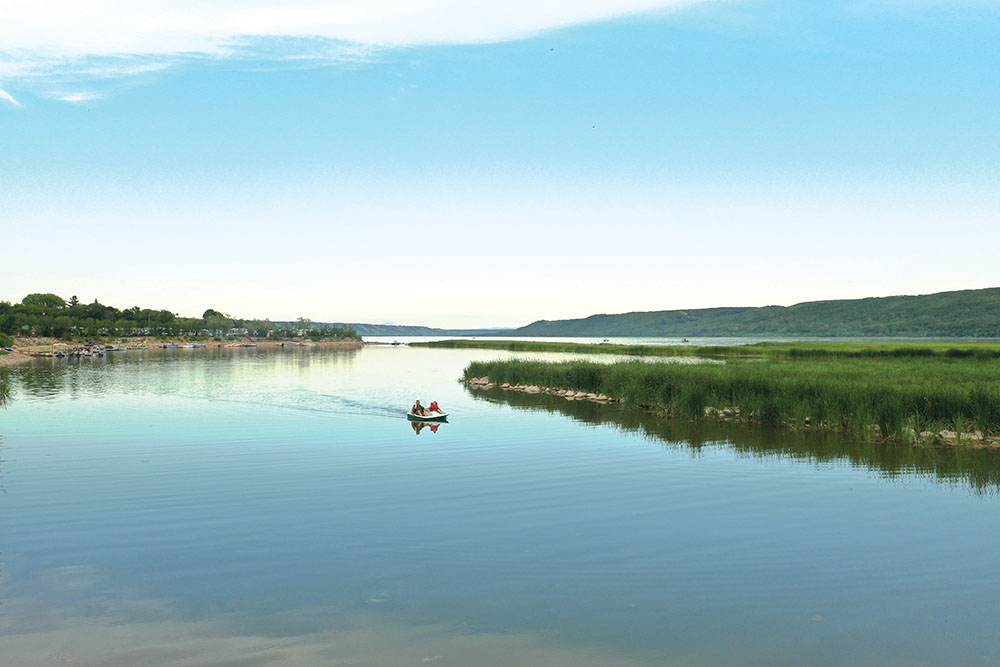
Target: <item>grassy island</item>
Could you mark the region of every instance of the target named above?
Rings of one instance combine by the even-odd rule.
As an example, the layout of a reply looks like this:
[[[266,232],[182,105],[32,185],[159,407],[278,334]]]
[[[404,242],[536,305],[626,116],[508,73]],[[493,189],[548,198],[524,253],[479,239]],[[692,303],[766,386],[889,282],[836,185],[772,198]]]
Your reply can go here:
[[[896,355],[891,348],[866,348],[867,344],[856,343],[852,353],[831,357],[816,355],[795,356],[788,347],[780,356],[761,356],[756,359],[730,359],[722,363],[687,364],[651,363],[637,360],[610,364],[583,361],[547,362],[517,359],[473,362],[464,370],[464,380],[488,376],[490,385],[535,386],[542,391],[573,390],[606,395],[625,404],[647,408],[678,419],[699,420],[708,417],[772,426],[845,430],[866,440],[897,438],[929,442],[952,439],[958,442],[989,442],[1000,433],[1000,363],[992,347],[972,348],[973,352],[948,353],[952,349],[962,350],[971,348],[930,346],[930,354]]]

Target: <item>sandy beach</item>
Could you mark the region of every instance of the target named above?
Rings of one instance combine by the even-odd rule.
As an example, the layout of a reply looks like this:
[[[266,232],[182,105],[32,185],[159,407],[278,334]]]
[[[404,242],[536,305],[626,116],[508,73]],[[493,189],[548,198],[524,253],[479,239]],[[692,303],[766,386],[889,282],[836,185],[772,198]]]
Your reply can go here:
[[[0,367],[9,367],[29,362],[34,358],[25,354],[15,353],[9,353],[4,355],[0,355]]]

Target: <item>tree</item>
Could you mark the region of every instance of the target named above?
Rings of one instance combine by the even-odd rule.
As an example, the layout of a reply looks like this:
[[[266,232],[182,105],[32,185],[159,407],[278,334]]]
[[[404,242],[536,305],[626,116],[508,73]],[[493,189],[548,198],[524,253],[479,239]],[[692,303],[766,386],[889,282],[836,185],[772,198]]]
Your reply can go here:
[[[50,315],[57,311],[66,307],[66,303],[62,298],[57,295],[49,293],[34,293],[25,296],[21,303],[30,313],[42,315]]]

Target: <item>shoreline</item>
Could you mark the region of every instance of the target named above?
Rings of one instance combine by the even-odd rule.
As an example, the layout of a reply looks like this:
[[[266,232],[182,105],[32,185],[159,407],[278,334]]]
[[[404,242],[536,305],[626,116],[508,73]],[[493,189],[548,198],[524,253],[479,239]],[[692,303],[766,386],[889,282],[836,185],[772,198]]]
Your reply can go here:
[[[23,353],[15,352],[8,352],[9,353],[0,356],[0,367],[10,367],[28,363],[36,359],[36,358]]]
[[[131,349],[161,349],[168,345],[203,345],[205,349],[244,347],[248,348],[269,349],[317,348],[324,349],[338,348],[349,349],[360,349],[366,345],[363,340],[332,340],[310,341],[282,340],[255,340],[250,338],[228,339],[223,341],[207,340],[182,337],[164,338],[109,338],[92,341],[97,345],[124,345]],[[74,341],[70,342],[51,338],[15,338],[14,351],[0,356],[0,366],[13,366],[44,358],[51,358],[51,353],[56,346],[66,349],[84,347],[85,343]]]

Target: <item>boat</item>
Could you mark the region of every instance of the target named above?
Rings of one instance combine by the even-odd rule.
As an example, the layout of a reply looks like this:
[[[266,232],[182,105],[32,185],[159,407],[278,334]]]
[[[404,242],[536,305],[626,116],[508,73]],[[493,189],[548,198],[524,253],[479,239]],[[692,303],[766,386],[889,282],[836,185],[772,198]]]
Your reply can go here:
[[[422,416],[416,415],[411,412],[407,412],[407,418],[412,421],[433,422],[435,421],[440,422],[445,421],[449,413],[443,412],[431,412],[426,416]]]

